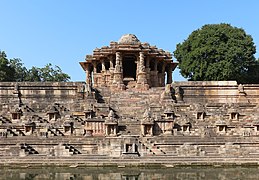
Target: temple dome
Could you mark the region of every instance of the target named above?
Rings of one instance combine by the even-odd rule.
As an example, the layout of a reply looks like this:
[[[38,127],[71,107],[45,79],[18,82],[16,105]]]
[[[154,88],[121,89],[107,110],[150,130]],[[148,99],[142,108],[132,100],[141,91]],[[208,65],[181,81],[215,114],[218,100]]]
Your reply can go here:
[[[140,42],[138,38],[133,34],[127,34],[123,35],[119,40],[118,43],[121,44],[139,44]]]

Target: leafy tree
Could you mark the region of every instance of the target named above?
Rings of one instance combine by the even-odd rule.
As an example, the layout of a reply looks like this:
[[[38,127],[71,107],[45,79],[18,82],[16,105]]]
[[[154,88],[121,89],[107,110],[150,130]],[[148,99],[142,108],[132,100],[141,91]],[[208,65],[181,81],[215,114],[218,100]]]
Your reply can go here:
[[[12,81],[14,77],[15,71],[12,66],[10,66],[9,60],[8,60],[6,55],[4,51],[0,51],[0,81]]]
[[[247,83],[257,83],[258,85],[259,81],[259,58],[258,61],[257,59],[249,69],[249,73],[247,75],[246,80],[247,78]]]
[[[254,75],[254,69],[258,67],[254,56],[256,49],[251,36],[246,34],[244,30],[240,28],[233,27],[229,24],[213,24],[209,25],[205,25],[200,29],[193,31],[188,38],[182,43],[178,44],[174,53],[175,58],[179,61],[179,68],[182,75],[190,80],[236,80],[240,83],[244,83],[251,82],[251,75]]]
[[[38,68],[39,74],[42,82],[43,81],[61,81],[65,82],[69,80],[70,78],[70,76],[62,72],[61,68],[58,66],[52,67],[52,64],[50,63],[48,64],[44,67],[42,68]]]
[[[27,77],[26,75],[25,81],[34,82],[38,82],[42,81],[41,78],[41,77],[40,73],[39,68],[33,66],[32,68],[28,70]]]
[[[70,80],[70,76],[62,72],[61,68],[59,66],[55,66],[53,67],[50,63],[46,65],[46,66],[42,68],[34,67],[34,66],[30,69],[29,70],[25,67],[24,66],[21,59],[17,58],[12,59],[8,60],[6,55],[5,52],[0,52],[0,81],[15,81],[19,82],[23,81],[40,82],[48,81],[65,82]]]
[[[22,61],[21,63],[21,59],[17,58],[13,58],[15,59],[10,59],[10,65],[15,71],[13,79],[13,81],[19,81],[17,82],[26,81],[26,79],[29,74],[28,75],[28,70],[27,70],[25,66],[24,68]]]

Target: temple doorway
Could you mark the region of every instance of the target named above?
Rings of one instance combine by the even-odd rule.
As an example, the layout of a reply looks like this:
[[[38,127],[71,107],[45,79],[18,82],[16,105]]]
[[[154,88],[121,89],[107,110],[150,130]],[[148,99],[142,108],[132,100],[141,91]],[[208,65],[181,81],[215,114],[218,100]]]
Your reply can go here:
[[[123,68],[123,81],[126,86],[127,86],[129,82],[136,81],[136,67],[137,69],[136,61],[136,57],[133,55],[129,55],[131,56],[124,56],[123,59],[123,64],[122,62]]]

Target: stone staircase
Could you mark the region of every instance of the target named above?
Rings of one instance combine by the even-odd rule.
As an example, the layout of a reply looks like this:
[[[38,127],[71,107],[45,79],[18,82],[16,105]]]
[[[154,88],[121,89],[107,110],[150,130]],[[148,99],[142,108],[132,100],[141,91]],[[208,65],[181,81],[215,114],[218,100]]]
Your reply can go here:
[[[56,128],[57,129],[48,129],[47,131],[49,136],[64,136],[64,135],[60,130]]]
[[[70,144],[66,143],[62,145],[64,146],[64,147],[69,153],[69,154],[73,155],[78,154],[82,154],[80,151]]]
[[[23,144],[20,144],[20,148],[24,150],[25,154],[29,155],[32,154],[39,154],[38,151],[37,151],[31,146],[25,143],[21,143]]]
[[[122,130],[120,130],[121,135],[138,135],[138,137],[141,133],[141,125],[140,121],[134,119],[126,118],[128,119],[123,119],[119,122],[120,124],[120,126],[124,126],[126,128]]]
[[[12,129],[8,128],[6,131],[7,135],[7,137],[20,136],[25,136],[25,135],[22,130],[13,128]]]
[[[0,116],[0,124],[12,123],[11,120],[10,120],[7,118],[3,116]]]
[[[146,109],[152,104],[158,104],[160,99],[160,96],[164,90],[164,88],[162,87],[155,87],[157,88],[152,88],[146,91],[138,91],[134,89],[129,89],[125,91],[116,92],[112,92],[107,88],[100,88],[99,91],[100,95],[105,103],[109,105],[116,113],[119,117],[136,117],[141,118]]]
[[[160,147],[155,144],[153,143],[155,142],[153,142],[147,138],[143,138],[145,137],[141,138],[138,141],[140,145],[141,143],[141,145],[146,151],[147,155],[164,155],[167,153],[164,150],[160,149]]]

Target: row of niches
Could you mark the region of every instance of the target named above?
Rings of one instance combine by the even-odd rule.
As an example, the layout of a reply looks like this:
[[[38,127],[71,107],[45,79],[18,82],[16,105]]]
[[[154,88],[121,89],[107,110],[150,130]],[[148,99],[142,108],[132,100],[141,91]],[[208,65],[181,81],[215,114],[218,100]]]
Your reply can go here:
[[[128,124],[122,126],[121,122],[124,118],[119,118],[113,110],[108,111],[109,107],[108,107],[106,115],[96,112],[94,108],[76,114],[62,105],[55,103],[54,105],[47,107],[45,113],[38,113],[34,110],[26,105],[9,112],[9,117],[1,115],[0,120],[1,126],[0,131],[2,136],[19,136],[32,135],[49,137],[52,136],[118,136],[122,135],[125,130],[131,136],[131,132],[126,129],[130,129],[130,127],[132,122],[128,121]],[[218,135],[243,135],[248,136],[257,134],[259,130],[259,125],[256,114],[250,114],[248,117],[235,111],[229,111],[229,114],[221,115],[213,115],[209,110],[203,111],[190,111],[189,113],[173,110],[172,108],[168,108],[160,115],[154,115],[147,109],[140,118],[132,118],[133,123],[138,122],[139,133],[138,135],[148,136],[171,135],[181,135],[200,136],[207,135],[211,136]]]
[[[65,122],[60,120],[55,123],[37,123],[29,121],[23,124],[2,124],[0,127],[0,136],[6,137],[21,136],[34,136],[47,137],[45,138],[56,136],[78,136],[82,137],[99,136],[109,136],[118,137],[125,134],[122,133],[127,130],[127,126],[117,123],[108,123],[104,121],[88,121],[83,124],[79,125],[73,122]],[[134,134],[133,135],[146,136],[159,136],[163,135],[170,136],[206,136],[210,137],[219,136],[259,136],[259,124],[250,125],[244,126],[237,126],[229,124],[221,123],[214,125],[203,126],[201,125],[188,123],[184,124],[178,124],[177,122],[169,121],[155,121],[152,123],[141,123],[135,128],[138,132],[138,134]],[[128,133],[127,135],[132,135],[132,134]]]

